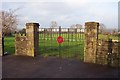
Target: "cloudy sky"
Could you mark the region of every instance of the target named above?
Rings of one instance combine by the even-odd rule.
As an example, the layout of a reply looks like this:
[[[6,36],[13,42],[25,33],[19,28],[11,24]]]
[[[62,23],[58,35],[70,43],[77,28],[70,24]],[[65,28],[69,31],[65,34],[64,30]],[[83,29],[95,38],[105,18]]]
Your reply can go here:
[[[6,10],[20,8],[16,13],[16,14],[20,16],[18,18],[20,22],[18,26],[20,28],[21,28],[25,27],[25,23],[30,22],[36,22],[40,23],[41,27],[49,27],[51,21],[57,21],[58,25],[62,26],[63,27],[69,27],[73,24],[80,24],[84,25],[86,23],[84,22],[92,21],[96,21],[105,24],[107,28],[118,28],[118,1],[120,0],[58,0],[33,0],[29,1],[25,0],[14,0],[8,1],[10,0],[5,0],[3,1],[2,2],[2,6],[1,10]]]

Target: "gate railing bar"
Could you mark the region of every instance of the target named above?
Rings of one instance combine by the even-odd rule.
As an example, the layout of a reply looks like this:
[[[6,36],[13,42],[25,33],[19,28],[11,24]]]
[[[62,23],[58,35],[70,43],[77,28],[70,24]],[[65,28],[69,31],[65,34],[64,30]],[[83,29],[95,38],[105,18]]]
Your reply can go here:
[[[51,53],[52,51],[52,28],[50,28],[50,32],[51,44]]]
[[[46,41],[45,40],[45,32],[46,32],[44,28],[44,31],[42,35],[44,35],[44,40],[43,38],[44,42],[44,53],[46,51],[45,46]]]
[[[61,59],[61,44],[59,44],[59,56]],[[59,36],[61,36],[61,26],[59,26]]]
[[[68,47],[70,46],[69,43],[69,36],[70,32],[69,31],[69,27],[68,29]],[[68,48],[68,57],[69,59],[69,52],[70,52]]]
[[[81,40],[81,28],[80,30],[80,42]]]
[[[4,35],[2,33],[2,53],[3,57],[5,54],[4,53],[5,51],[4,46],[5,48],[4,43]]]
[[[75,38],[76,42],[75,40],[75,45],[77,45],[77,41],[78,43],[77,38],[77,29],[75,29]],[[75,47],[76,51],[76,57],[78,53],[77,51],[79,50],[76,48]]]
[[[108,44],[108,64],[110,67],[111,64],[111,60],[112,62],[111,58],[112,60],[112,39],[109,39]]]

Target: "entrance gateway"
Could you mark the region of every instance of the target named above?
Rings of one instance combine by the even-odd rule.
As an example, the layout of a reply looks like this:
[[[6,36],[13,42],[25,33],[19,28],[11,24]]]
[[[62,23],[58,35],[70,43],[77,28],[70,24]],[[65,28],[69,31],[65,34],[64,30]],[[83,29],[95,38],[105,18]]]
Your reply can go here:
[[[83,60],[84,54],[84,29],[82,28],[61,28],[61,26],[58,27],[60,28],[39,28],[39,38],[40,36],[39,41],[39,47],[40,55],[47,56],[54,56],[59,57],[59,56],[63,58],[71,58]]]
[[[119,54],[120,53],[115,51],[120,50],[115,46],[118,45],[119,47],[119,43],[113,43],[112,46],[108,46],[111,44],[109,41],[98,40],[99,27],[99,23],[95,22],[86,22],[85,25],[85,29],[67,28],[60,28],[62,27],[56,28],[39,28],[39,23],[27,23],[26,26],[26,35],[16,34],[15,39],[15,54],[18,55],[30,56],[34,57],[40,54],[42,56],[54,56],[58,57],[60,56],[64,58],[72,58],[77,59],[84,60],[84,62],[95,63],[105,65],[110,64],[108,65],[114,66],[118,66],[120,60],[120,56],[116,56],[119,55]],[[63,44],[58,44],[58,42],[61,43]],[[112,53],[110,54],[108,56],[108,53]],[[57,42],[56,40],[57,38]],[[110,49],[112,50],[109,50]]]
[[[97,28],[94,28],[100,26],[98,25],[94,25],[98,23],[92,23],[88,25],[84,25],[86,26],[85,29],[81,28],[60,28],[62,27],[56,28],[39,28],[39,24],[37,23],[27,23],[26,26],[26,36],[20,35],[22,34],[17,34],[15,40],[16,40],[15,44],[16,50],[16,55],[24,55],[33,56],[33,57],[40,54],[40,55],[45,56],[55,56],[59,57],[61,54],[61,57],[66,58],[70,58],[81,59],[83,60],[84,57],[85,61],[87,61],[85,57],[87,56],[83,54],[85,54],[84,51],[88,54],[86,49],[83,48],[87,46],[83,44],[87,43],[84,41],[89,41],[89,39],[87,38],[91,37],[91,39],[94,39],[97,33]],[[96,29],[96,33],[89,33],[89,35],[91,34],[94,36],[89,36],[85,37],[87,35],[87,32],[89,32]],[[58,44],[58,42],[60,43],[62,44]],[[85,38],[84,40],[84,36]],[[89,30],[90,29],[92,30]],[[85,32],[85,35],[84,34]],[[92,57],[91,58],[92,60]]]

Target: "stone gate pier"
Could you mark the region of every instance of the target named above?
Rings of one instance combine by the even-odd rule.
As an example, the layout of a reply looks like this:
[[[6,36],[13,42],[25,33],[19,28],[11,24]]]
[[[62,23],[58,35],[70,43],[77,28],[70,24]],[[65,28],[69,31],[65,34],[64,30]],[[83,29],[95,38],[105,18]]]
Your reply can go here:
[[[15,53],[16,55],[31,56],[33,57],[37,55],[38,54],[39,40],[39,23],[26,23],[26,35],[22,34],[24,35],[20,34],[16,34],[15,39]]]
[[[97,49],[98,35],[99,27],[99,23],[95,22],[86,22],[85,25],[85,31],[84,36],[85,34],[84,47],[84,62],[95,63],[96,63],[96,59]]]

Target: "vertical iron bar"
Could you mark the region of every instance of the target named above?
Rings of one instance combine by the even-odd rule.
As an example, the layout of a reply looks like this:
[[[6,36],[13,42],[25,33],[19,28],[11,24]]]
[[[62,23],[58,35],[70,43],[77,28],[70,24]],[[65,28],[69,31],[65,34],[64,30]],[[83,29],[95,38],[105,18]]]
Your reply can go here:
[[[4,35],[2,33],[2,56],[4,56]]]
[[[77,41],[77,29],[75,29],[75,41]]]
[[[45,46],[45,42],[46,44],[45,39],[45,29],[44,27],[44,32],[43,33],[44,37],[43,41],[44,39],[44,53],[46,51]]]
[[[47,34],[47,40],[49,40],[48,37],[49,39],[49,34],[48,29],[46,30]]]
[[[52,34],[52,38],[54,41],[54,29],[53,27]]]
[[[62,68],[61,63],[61,44],[59,42],[59,53],[60,63],[59,70],[60,72]],[[59,26],[59,36],[61,36],[61,26]]]
[[[51,54],[52,52],[52,27],[51,30],[51,37],[50,35],[51,39]]]
[[[40,48],[39,53],[41,53],[41,46],[40,46],[41,44],[40,43],[41,39],[40,41],[41,37],[41,30],[40,28],[39,35],[39,48]]]
[[[59,56],[61,59],[61,44],[59,44]],[[61,36],[61,26],[59,26],[59,36]]]
[[[80,43],[81,41],[81,28],[80,30]]]
[[[112,39],[109,39],[108,44],[108,66],[112,65],[111,64],[112,56]]]
[[[72,30],[72,43],[73,41],[73,28]]]
[[[78,33],[79,38],[78,36],[79,40],[80,42],[80,32],[78,32]]]
[[[75,30],[75,43],[76,47],[78,47],[77,44],[77,27]],[[78,56],[77,53],[78,55],[77,48],[74,49],[76,49],[75,52],[76,50],[75,54],[76,52],[76,58]]]
[[[69,27],[68,29],[68,59],[69,57]]]

